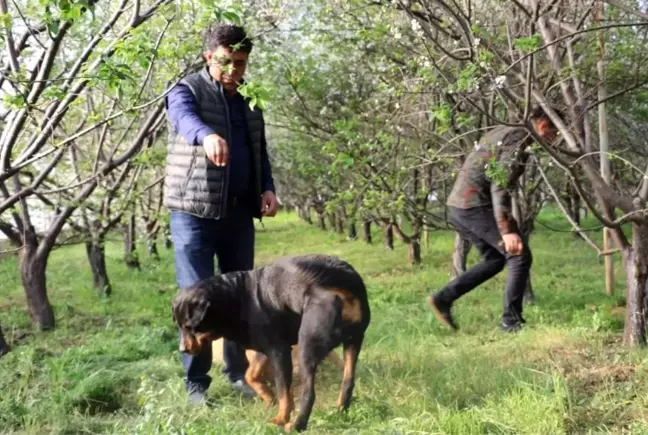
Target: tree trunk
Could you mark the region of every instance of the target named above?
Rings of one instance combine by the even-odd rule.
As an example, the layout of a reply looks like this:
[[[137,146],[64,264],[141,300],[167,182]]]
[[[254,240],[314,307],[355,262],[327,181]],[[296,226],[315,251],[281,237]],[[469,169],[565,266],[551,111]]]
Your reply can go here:
[[[520,230],[522,234],[521,236],[523,244],[528,246],[531,234],[535,228],[534,222],[534,218],[529,217],[521,224]],[[535,295],[533,291],[532,282],[532,271],[531,271],[528,279],[524,294],[524,301],[531,305],[535,305]]]
[[[576,189],[572,187],[571,189],[571,210],[572,216],[577,225],[580,227],[581,221],[580,211],[581,207],[581,200],[579,195]]]
[[[305,221],[306,221],[306,214],[303,208],[297,205],[295,207],[295,211],[297,214],[300,220]]]
[[[452,254],[451,277],[453,279],[460,275],[462,273],[466,271],[467,265],[467,258],[470,251],[472,245],[467,241],[462,238],[459,233],[455,233],[454,249]]]
[[[337,225],[335,214],[333,213],[328,213],[329,227],[332,230],[330,231],[335,231],[336,229],[336,223]]]
[[[160,259],[157,247],[157,242],[159,230],[159,227],[157,219],[153,220],[145,220],[146,236],[146,241],[147,251],[150,257],[155,261],[159,261]]]
[[[313,223],[311,216],[311,211],[309,207],[307,206],[303,208],[304,220],[310,225],[314,224]]]
[[[150,257],[157,261],[161,260],[160,259],[159,254],[157,247],[157,243],[155,239],[150,239],[148,240],[147,241],[147,250]]]
[[[93,277],[94,288],[102,295],[109,296],[112,290],[107,272],[105,260],[105,250],[103,240],[94,241],[86,242],[86,251]]]
[[[418,265],[421,264],[421,250],[420,241],[419,237],[412,237],[408,246],[408,257],[410,264]]]
[[[580,227],[581,222],[580,209],[580,197],[576,189],[569,183],[567,186],[567,193],[565,196],[565,203],[567,211],[576,224]],[[582,238],[581,234],[574,230],[574,237]]]
[[[327,229],[326,227],[326,223],[325,216],[323,212],[317,212],[318,218],[318,226],[320,229],[325,231]]]
[[[136,248],[136,233],[135,216],[134,214],[129,217],[125,227],[124,250],[124,260],[126,264],[129,269],[134,269],[141,270],[141,268]]]
[[[47,257],[42,257],[37,254],[38,241],[34,228],[32,227],[25,231],[23,248],[20,252],[20,269],[21,277],[26,296],[28,308],[32,321],[38,330],[48,330],[55,328],[55,317],[54,312],[47,295],[46,276]]]
[[[170,224],[165,224],[164,228],[164,232],[165,248],[170,250],[173,246],[170,229]]]
[[[356,240],[357,238],[357,233],[356,224],[354,220],[350,220],[349,222],[348,229],[348,238],[351,240]]]
[[[362,233],[362,238],[365,243],[370,244],[372,243],[371,225],[371,221],[367,221],[369,220],[363,222]]]
[[[563,199],[565,206],[566,209],[572,218],[573,219],[574,219],[573,210],[574,210],[573,199],[573,195],[571,186],[568,182],[566,189],[564,196],[563,194]]]
[[[390,250],[394,250],[394,234],[392,224],[389,224],[385,226],[384,231],[384,239],[385,247]]]
[[[336,214],[335,212],[336,231],[340,234],[344,234],[344,226],[345,221],[343,215],[339,210]]]
[[[2,329],[1,324],[0,326],[0,357],[1,357],[6,354],[10,351],[10,348],[8,344],[5,339]]]
[[[614,285],[614,270],[613,257],[610,255],[606,255],[604,259],[605,281],[605,285],[606,293],[609,297],[613,295]],[[603,228],[603,250],[608,252],[612,250],[614,246],[612,242],[611,232],[609,228]]]
[[[632,346],[646,345],[646,306],[648,291],[648,224],[639,224],[633,223],[632,230],[632,247],[623,250],[623,260],[626,273],[627,284],[626,297],[626,314],[623,340],[625,345]]]

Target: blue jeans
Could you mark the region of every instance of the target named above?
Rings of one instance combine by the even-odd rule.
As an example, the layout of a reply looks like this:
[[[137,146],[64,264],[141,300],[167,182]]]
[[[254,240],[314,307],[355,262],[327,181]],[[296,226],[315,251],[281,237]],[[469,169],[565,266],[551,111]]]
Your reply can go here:
[[[249,209],[243,203],[229,210],[225,218],[217,220],[200,218],[183,212],[172,211],[170,217],[170,228],[174,249],[177,284],[181,290],[214,275],[214,255],[218,260],[218,268],[221,273],[252,269],[254,262],[254,252],[255,232],[253,218]],[[194,356],[183,352],[181,358],[186,374],[185,382],[188,392],[197,389],[206,390],[212,381],[208,373],[212,365],[212,347],[207,345],[203,353]],[[224,364],[223,374],[232,382],[243,379],[249,364],[244,350],[234,342],[224,340],[223,348]]]

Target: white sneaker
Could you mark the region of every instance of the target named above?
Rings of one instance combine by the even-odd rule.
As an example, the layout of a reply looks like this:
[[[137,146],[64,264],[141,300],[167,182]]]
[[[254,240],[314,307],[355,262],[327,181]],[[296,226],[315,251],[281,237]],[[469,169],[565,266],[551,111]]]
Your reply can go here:
[[[231,382],[231,387],[236,391],[240,393],[244,396],[250,398],[252,398],[256,396],[256,392],[243,380],[242,379],[234,382]]]

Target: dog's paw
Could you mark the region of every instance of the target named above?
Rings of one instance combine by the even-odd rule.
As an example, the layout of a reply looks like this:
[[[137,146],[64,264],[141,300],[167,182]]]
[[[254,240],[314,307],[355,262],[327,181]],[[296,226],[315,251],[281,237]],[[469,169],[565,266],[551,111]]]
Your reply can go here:
[[[302,422],[297,421],[293,421],[293,422],[288,423],[284,426],[284,430],[286,433],[290,433],[294,431],[298,432],[302,432],[306,430],[307,424]]]
[[[272,424],[279,426],[283,426],[285,427],[288,423],[284,418],[277,416],[278,417],[274,417],[271,421]]]
[[[271,395],[262,395],[261,398],[263,401],[266,407],[269,408],[276,404],[276,400],[275,396]]]

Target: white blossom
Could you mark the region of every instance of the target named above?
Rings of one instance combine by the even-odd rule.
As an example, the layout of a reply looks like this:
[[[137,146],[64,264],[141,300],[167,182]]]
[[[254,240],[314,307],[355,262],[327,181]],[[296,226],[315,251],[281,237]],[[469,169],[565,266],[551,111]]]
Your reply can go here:
[[[417,19],[412,19],[411,21],[411,25],[412,29],[416,36],[421,37],[425,36],[424,35],[422,28],[420,24]]]
[[[505,84],[507,79],[505,75],[501,75],[495,78],[495,83],[496,87],[501,88]]]
[[[479,38],[475,38],[473,42],[473,45],[475,48],[479,46],[481,42],[481,39]]]

